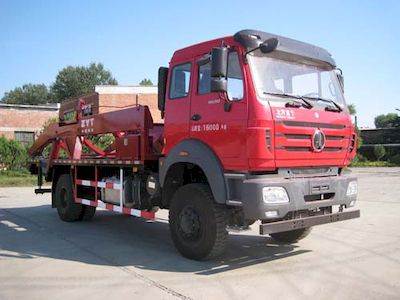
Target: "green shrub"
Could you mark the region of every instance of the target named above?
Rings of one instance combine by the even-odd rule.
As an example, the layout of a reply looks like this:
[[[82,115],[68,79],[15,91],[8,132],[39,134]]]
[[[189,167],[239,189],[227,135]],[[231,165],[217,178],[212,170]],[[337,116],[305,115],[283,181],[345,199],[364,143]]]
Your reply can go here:
[[[11,177],[28,177],[30,176],[30,172],[26,169],[22,169],[20,170],[8,170],[0,171],[0,175]]]
[[[357,150],[360,149],[363,144],[363,140],[360,134],[361,133],[357,133]]]
[[[396,165],[400,165],[400,154],[397,154],[389,158],[389,162]]]
[[[28,171],[24,169],[24,170],[19,171],[11,170],[4,171],[0,171],[0,187],[22,186],[33,186],[37,183],[37,179],[36,176],[30,175]]]
[[[374,145],[374,154],[377,160],[378,161],[379,161],[385,156],[386,152],[384,146],[380,144],[376,144],[378,145]]]
[[[101,150],[104,150],[114,142],[115,140],[114,136],[111,134],[100,134],[102,135],[90,136],[88,138],[91,143]],[[85,154],[92,153],[92,152],[88,147],[84,146],[82,152]]]
[[[0,169],[11,170],[20,170],[26,168],[28,161],[28,156],[27,149],[23,145],[16,141],[7,139],[4,137],[0,137]]]
[[[350,166],[357,166],[366,161],[368,160],[363,156],[361,154],[357,153],[354,159],[351,161]]]
[[[357,165],[358,163],[362,163],[368,161],[366,158],[359,153],[358,152],[353,160],[352,159],[351,165]]]
[[[352,161],[351,167],[390,167],[394,166],[394,165],[386,161],[364,161],[366,162],[361,162],[353,163]]]

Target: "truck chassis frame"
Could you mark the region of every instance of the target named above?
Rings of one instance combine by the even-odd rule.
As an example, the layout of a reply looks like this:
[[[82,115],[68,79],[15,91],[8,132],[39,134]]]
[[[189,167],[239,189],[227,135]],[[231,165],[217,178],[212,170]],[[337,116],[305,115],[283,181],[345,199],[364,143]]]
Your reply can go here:
[[[85,205],[104,209],[109,211],[116,212],[150,220],[155,220],[155,211],[141,210],[124,206],[123,201],[124,189],[123,185],[124,177],[123,166],[127,166],[131,167],[136,171],[141,161],[103,159],[85,159],[79,160],[61,159],[57,159],[52,163],[55,165],[71,167],[71,171],[74,179],[73,181],[74,201],[77,203]],[[98,180],[98,166],[119,166],[119,175],[120,183],[104,182]],[[108,203],[98,197],[98,188],[110,189],[119,191],[119,205]],[[79,166],[88,166],[94,168],[94,180],[78,179],[78,170]],[[78,186],[83,186],[93,188],[95,189],[94,194],[94,199],[92,200],[81,197],[78,197]],[[41,168],[38,166],[38,189],[35,189],[35,193],[45,193],[53,191],[50,189],[42,188],[42,176]],[[34,160],[38,165],[40,164],[39,160]],[[133,161],[135,165],[131,165]]]

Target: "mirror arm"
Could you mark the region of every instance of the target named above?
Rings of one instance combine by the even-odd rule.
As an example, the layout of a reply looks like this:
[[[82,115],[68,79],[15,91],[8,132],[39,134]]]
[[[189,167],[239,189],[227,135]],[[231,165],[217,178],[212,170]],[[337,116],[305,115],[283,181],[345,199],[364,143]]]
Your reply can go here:
[[[219,98],[223,100],[224,102],[224,110],[225,112],[229,112],[231,111],[232,103],[228,98],[227,93],[228,92],[220,92],[219,94]]]
[[[257,47],[245,52],[243,56],[244,56],[244,60],[246,61],[247,64],[247,55],[261,48],[260,47],[259,45],[258,47]]]
[[[337,68],[335,70],[339,72],[335,74],[337,75],[336,76],[338,80],[343,93],[344,93],[344,82],[343,71],[339,68],[335,67]]]
[[[211,54],[209,53],[205,55],[197,60],[197,64],[200,66],[208,63],[211,62]]]

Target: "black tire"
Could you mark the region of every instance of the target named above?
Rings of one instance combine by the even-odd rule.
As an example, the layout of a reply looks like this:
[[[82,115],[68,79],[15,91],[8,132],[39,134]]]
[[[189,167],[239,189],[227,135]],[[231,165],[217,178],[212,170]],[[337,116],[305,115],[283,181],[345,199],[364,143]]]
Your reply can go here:
[[[303,228],[290,231],[275,233],[269,235],[275,240],[282,243],[294,243],[308,236],[311,231],[310,227],[306,228]]]
[[[64,174],[59,177],[57,182],[55,194],[55,202],[57,210],[59,216],[63,221],[70,222],[78,220],[81,214],[82,210],[82,205],[74,202],[73,183],[70,174]]]
[[[82,205],[82,211],[79,217],[78,218],[79,221],[87,221],[91,220],[94,216],[96,211],[96,207],[94,207],[86,205]]]
[[[180,253],[187,258],[198,260],[204,260],[213,258],[219,255],[224,251],[228,233],[226,229],[226,218],[225,207],[215,203],[213,196],[209,187],[203,184],[188,184],[178,189],[172,199],[169,212],[169,226],[173,242]]]

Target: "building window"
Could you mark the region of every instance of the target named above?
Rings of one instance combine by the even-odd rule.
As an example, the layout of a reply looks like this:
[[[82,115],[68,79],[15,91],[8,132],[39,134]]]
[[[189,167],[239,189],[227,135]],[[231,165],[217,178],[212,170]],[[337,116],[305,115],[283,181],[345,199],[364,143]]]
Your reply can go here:
[[[19,142],[23,145],[26,146],[31,145],[34,141],[35,134],[34,132],[16,131],[15,134],[15,140]]]

